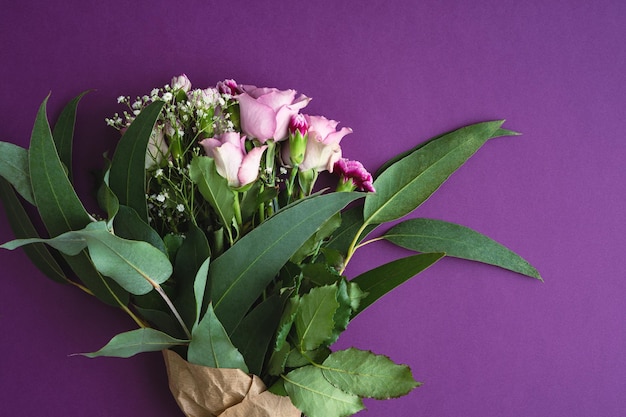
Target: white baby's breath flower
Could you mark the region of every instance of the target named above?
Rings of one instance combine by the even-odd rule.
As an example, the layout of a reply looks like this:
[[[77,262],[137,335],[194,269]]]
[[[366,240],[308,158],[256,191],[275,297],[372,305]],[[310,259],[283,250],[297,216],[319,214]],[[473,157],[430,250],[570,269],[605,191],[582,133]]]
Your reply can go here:
[[[154,176],[156,178],[161,177],[163,174],[163,169],[160,168],[156,170]]]
[[[176,209],[177,211],[183,213],[185,209],[183,204],[178,204],[176,207]]]
[[[173,97],[172,93],[168,92],[167,92],[163,94],[163,100],[167,102],[171,101]]]
[[[124,102],[126,101],[126,97],[124,96],[119,96],[117,99],[117,103],[119,104]]]
[[[156,200],[162,203],[163,202],[165,202],[166,198],[167,197],[163,194],[159,194],[156,196]]]

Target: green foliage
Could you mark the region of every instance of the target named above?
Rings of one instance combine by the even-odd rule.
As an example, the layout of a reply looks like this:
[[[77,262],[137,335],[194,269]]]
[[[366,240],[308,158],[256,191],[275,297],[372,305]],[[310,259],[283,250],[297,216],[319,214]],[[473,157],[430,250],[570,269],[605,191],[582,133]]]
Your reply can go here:
[[[35,203],[31,185],[29,170],[29,161],[28,150],[16,145],[6,142],[0,142],[0,176],[10,183],[20,195],[25,200],[34,205]]]
[[[383,235],[385,239],[401,247],[420,252],[444,252],[448,256],[471,260],[493,265],[535,278],[541,279],[539,272],[525,260],[509,249],[488,237],[467,227],[439,220],[420,218],[405,221],[395,226]]]
[[[192,336],[187,355],[190,362],[210,367],[219,368],[235,368],[240,369],[247,373],[248,368],[242,355],[232,343],[227,333],[214,312],[213,307],[210,303],[204,316],[197,326],[192,331]]]
[[[102,348],[95,352],[80,354],[91,358],[103,356],[127,358],[139,353],[158,351],[187,343],[187,341],[174,338],[164,333],[154,329],[148,328],[142,328],[116,335]]]

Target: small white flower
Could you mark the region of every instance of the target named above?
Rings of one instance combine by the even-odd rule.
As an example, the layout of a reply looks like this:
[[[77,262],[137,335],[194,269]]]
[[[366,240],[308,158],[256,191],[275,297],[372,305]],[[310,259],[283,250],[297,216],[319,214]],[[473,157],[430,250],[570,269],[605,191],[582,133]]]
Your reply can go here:
[[[155,88],[151,91],[151,96],[158,96],[159,92],[159,89]]]
[[[163,194],[159,194],[156,196],[156,200],[160,202],[165,202],[166,198],[167,197]]]
[[[154,177],[157,178],[163,175],[163,169],[160,168],[155,171]]]
[[[163,100],[167,102],[167,101],[171,101],[173,97],[172,93],[168,92],[167,92],[163,94]]]
[[[176,207],[176,209],[177,211],[183,213],[185,209],[183,204],[178,204]]]
[[[119,96],[117,99],[117,103],[120,104],[118,103],[123,103],[126,99],[126,97],[124,96]]]

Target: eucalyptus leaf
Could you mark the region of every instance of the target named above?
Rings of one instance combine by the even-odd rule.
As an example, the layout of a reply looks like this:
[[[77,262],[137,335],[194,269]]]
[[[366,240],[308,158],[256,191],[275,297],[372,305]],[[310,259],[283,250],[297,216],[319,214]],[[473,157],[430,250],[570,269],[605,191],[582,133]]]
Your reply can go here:
[[[45,243],[68,255],[73,256],[82,252],[84,248],[88,248],[90,257],[97,270],[104,275],[113,279],[127,291],[136,295],[146,294],[154,288],[168,279],[172,271],[172,267],[166,255],[146,242],[128,240],[117,237],[108,231],[104,222],[91,223],[83,230],[67,232],[51,239],[36,239],[38,238],[16,240],[0,245],[0,248],[11,249],[34,243]]]
[[[76,118],[76,112],[78,104],[82,97],[90,91],[84,91],[66,105],[59,116],[53,130],[53,138],[61,161],[67,169],[69,178],[72,178],[72,154],[74,129]]]
[[[107,217],[109,220],[113,220],[117,214],[120,206],[119,201],[115,195],[106,182],[102,182],[97,192],[97,197],[98,203],[101,208],[106,211]]]
[[[215,311],[228,332],[233,330],[248,310],[297,249],[329,218],[350,202],[364,195],[357,193],[332,193],[306,199],[295,205],[274,215],[242,238],[223,254],[213,261],[209,270]]]
[[[302,296],[300,302],[299,308],[295,318],[295,326],[298,339],[298,346],[303,351],[309,351],[315,349],[324,343],[332,341],[335,325],[334,316],[339,306],[337,299],[337,293],[338,289],[337,284],[320,287],[312,288],[309,293]]]
[[[455,171],[485,143],[502,125],[503,121],[494,121],[475,124],[457,130],[428,143],[414,152],[396,162],[384,171],[373,183],[376,193],[369,193],[365,199],[363,215],[365,224],[379,224],[397,219],[409,213],[426,201],[447,179]]]
[[[247,373],[248,368],[242,355],[232,343],[222,325],[214,312],[212,304],[209,304],[206,312],[204,316],[197,326],[192,331],[192,338],[188,348],[187,358],[189,362],[205,366],[216,368],[235,368],[240,369]]]
[[[119,334],[114,337],[102,348],[95,352],[79,354],[91,358],[103,356],[127,358],[139,353],[158,351],[169,348],[173,346],[186,344],[189,341],[174,338],[160,331],[150,328],[142,328]]]
[[[356,232],[357,234],[364,223],[363,212],[363,204],[359,204],[346,210],[341,213],[341,224],[333,233],[328,242],[324,244],[324,247],[336,250],[345,257],[352,242],[355,238]],[[377,225],[367,225],[358,238],[357,243],[363,239],[371,232],[375,229]]]
[[[39,235],[29,217],[13,188],[4,178],[0,178],[0,198],[4,206],[9,222],[14,234],[18,239],[31,238],[39,238]],[[25,252],[29,258],[38,269],[51,279],[60,283],[65,283],[69,282],[62,268],[59,264],[46,245],[42,243],[36,243],[24,247]]]
[[[155,101],[142,110],[123,135],[118,143],[112,160],[109,177],[109,185],[119,200],[120,204],[133,208],[144,222],[148,224],[148,213],[145,195],[146,185],[145,162],[147,147],[155,125],[164,104],[164,101]]]
[[[420,218],[405,221],[393,227],[381,237],[399,246],[418,252],[445,252],[449,256],[476,261],[493,265],[535,278],[541,279],[539,272],[521,257],[501,244],[478,232],[464,226],[439,220]]]
[[[365,408],[360,398],[356,395],[347,393],[333,386],[324,376],[321,369],[313,366],[306,366],[294,370],[283,376],[284,384],[285,389],[294,405],[309,417],[346,417],[356,413]]]
[[[154,229],[144,222],[135,210],[130,207],[123,205],[119,205],[117,213],[114,219],[113,226],[117,236],[125,239],[146,242],[158,249],[165,254],[167,254],[167,250],[163,241],[159,235]]]
[[[444,253],[426,253],[402,258],[385,264],[363,273],[350,281],[359,285],[360,290],[367,294],[361,298],[357,311],[354,312],[353,317],[357,315],[371,305],[381,297],[404,282],[413,277],[432,265],[444,256]]]
[[[217,213],[223,226],[230,234],[230,226],[234,217],[234,200],[235,196],[228,184],[228,181],[217,173],[216,169],[215,162],[212,158],[205,156],[197,156],[192,159],[189,170],[189,175],[193,182],[197,185],[200,192],[205,199]]]
[[[8,181],[22,197],[31,204],[35,205],[32,189],[29,170],[29,161],[28,150],[8,142],[0,142],[0,176]]]
[[[396,162],[423,147],[431,142],[436,140],[442,137],[454,132],[454,130],[434,137],[426,141],[419,144],[418,145],[395,156],[383,164],[376,172],[374,176],[376,178],[381,175],[383,171],[384,171]],[[517,136],[521,133],[501,128],[498,128],[489,139],[507,136]]]
[[[274,295],[266,299],[247,314],[231,335],[231,340],[241,353],[251,373],[258,375],[262,373],[264,360],[266,356],[270,342],[276,331],[281,316],[283,303],[279,296]]]
[[[56,236],[68,231],[81,230],[91,222],[91,218],[80,201],[67,176],[64,165],[61,161],[57,152],[47,118],[46,111],[47,97],[41,105],[37,114],[31,137],[29,152],[29,166],[33,195],[43,223],[51,236]],[[128,304],[128,293],[121,288],[118,284],[103,276],[94,267],[86,252],[81,252],[71,257],[63,256],[67,263],[84,284],[97,298],[106,303],[114,306]]]
[[[371,352],[350,348],[348,349],[332,353],[322,364],[322,373],[329,382],[341,390],[363,397],[375,398],[379,400],[393,398],[405,395],[420,384],[415,381],[408,366],[396,364],[387,357],[382,355],[377,355]]]
[[[206,290],[208,277],[208,273],[210,262],[210,258],[208,257],[202,264],[199,268],[197,272],[194,280],[193,285],[195,304],[195,318],[193,323],[192,328],[195,328],[198,324],[200,320],[201,316],[202,308],[204,301],[204,297]]]

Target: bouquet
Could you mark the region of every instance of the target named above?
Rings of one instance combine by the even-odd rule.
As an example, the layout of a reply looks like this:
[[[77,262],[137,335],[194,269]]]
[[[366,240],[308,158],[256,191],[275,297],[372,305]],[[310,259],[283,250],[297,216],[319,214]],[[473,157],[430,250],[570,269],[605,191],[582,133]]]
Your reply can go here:
[[[340,141],[353,131],[333,120],[303,112],[310,99],[294,91],[255,87],[226,80],[211,88],[194,89],[185,74],[139,98],[118,97],[125,110],[105,120],[122,134],[111,160],[106,158],[97,195],[101,212],[89,215],[72,184],[72,138],[80,94],[64,108],[52,131],[48,123],[45,99],[36,117],[29,149],[0,141],[0,193],[17,240],[0,245],[7,250],[22,247],[44,274],[58,282],[69,284],[106,303],[124,310],[138,328],[115,336],[100,350],[83,355],[129,357],[141,352],[163,351],[172,393],[186,416],[284,416],[335,417],[352,415],[363,408],[362,397],[384,399],[402,396],[418,386],[409,368],[383,355],[353,348],[336,351],[330,349],[350,321],[391,290],[447,256],[482,262],[541,279],[536,269],[512,251],[474,230],[442,220],[415,218],[397,222],[421,205],[442,183],[489,139],[517,134],[502,128],[503,121],[480,122],[436,137],[391,159],[372,176],[360,162],[343,157]],[[383,240],[417,253],[389,262],[358,276],[347,278],[343,272],[359,248]],[[316,184],[319,176],[335,177],[336,187],[321,189]],[[380,227],[391,222],[395,225],[381,231]]]

